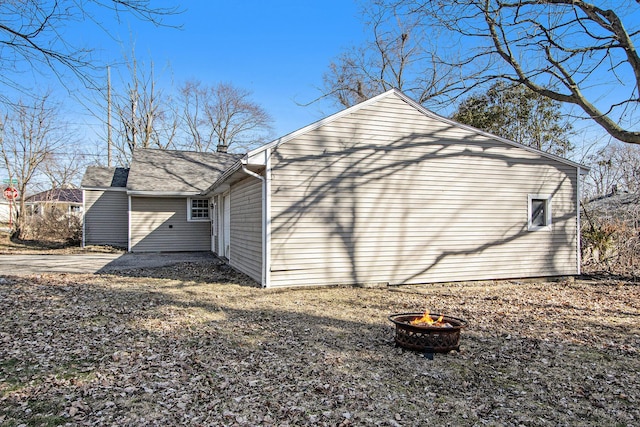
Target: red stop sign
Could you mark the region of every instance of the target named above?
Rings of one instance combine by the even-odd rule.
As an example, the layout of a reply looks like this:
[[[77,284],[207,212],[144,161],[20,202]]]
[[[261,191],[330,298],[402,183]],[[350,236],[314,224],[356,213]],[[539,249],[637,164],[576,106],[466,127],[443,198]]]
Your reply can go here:
[[[12,187],[8,187],[4,190],[3,194],[6,200],[13,200],[17,198],[19,194],[18,190],[16,188]]]

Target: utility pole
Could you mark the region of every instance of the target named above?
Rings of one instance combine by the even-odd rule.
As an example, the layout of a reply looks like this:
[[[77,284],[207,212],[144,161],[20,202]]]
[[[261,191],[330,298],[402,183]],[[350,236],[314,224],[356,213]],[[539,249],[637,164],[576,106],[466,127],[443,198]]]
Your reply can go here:
[[[107,123],[108,128],[107,129],[107,139],[108,151],[107,155],[108,159],[107,158],[108,167],[112,166],[111,150],[112,146],[112,139],[111,116],[111,90],[110,69],[110,65],[107,68],[107,74],[108,94],[107,92],[108,100]]]

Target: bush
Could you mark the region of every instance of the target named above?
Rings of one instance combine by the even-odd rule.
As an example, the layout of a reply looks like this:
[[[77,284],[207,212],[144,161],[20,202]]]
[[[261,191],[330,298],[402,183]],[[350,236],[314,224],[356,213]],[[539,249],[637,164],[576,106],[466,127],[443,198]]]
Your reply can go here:
[[[80,217],[76,215],[66,213],[56,209],[51,209],[40,215],[35,215],[29,216],[26,220],[24,230],[25,239],[73,245],[80,244],[82,237],[82,221]]]
[[[581,232],[582,240],[582,254],[583,272],[588,273],[605,272],[618,275],[640,277],[640,212],[636,200],[626,197],[616,199],[610,198],[606,203],[583,205],[584,219]]]

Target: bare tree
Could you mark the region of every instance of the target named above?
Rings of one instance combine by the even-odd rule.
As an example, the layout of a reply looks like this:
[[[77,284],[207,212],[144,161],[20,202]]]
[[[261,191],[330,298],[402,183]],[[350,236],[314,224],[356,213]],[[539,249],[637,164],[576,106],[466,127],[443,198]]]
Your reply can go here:
[[[182,85],[180,89],[181,119],[181,127],[187,140],[183,145],[199,152],[204,152],[213,151],[216,143],[216,137],[213,126],[210,125],[206,115],[206,106],[210,101],[210,89],[197,80],[189,80]]]
[[[85,1],[67,0],[48,1],[38,0],[2,1],[0,8],[0,49],[2,53],[0,61],[0,83],[12,88],[28,91],[19,81],[24,72],[39,72],[52,71],[65,84],[64,71],[70,71],[88,86],[95,86],[91,72],[99,67],[99,63],[92,57],[90,48],[72,43],[64,34],[65,27],[74,22],[94,21],[95,27],[108,33],[98,18],[106,10],[110,12],[118,19],[126,13],[138,19],[151,22],[155,25],[164,25],[167,17],[180,13],[178,7],[154,7],[151,0],[89,0]],[[5,91],[0,97],[4,102],[11,103]]]
[[[523,85],[544,96],[560,102],[575,105],[612,136],[623,142],[640,143],[640,133],[638,129],[638,115],[640,76],[640,58],[635,46],[640,36],[640,2],[629,0],[617,2],[570,0],[390,0],[385,3],[390,10],[400,5],[411,9],[413,15],[418,16],[423,26],[434,29],[436,36],[449,41],[448,45],[439,46],[440,57],[447,65],[467,69],[465,82],[471,87],[493,79],[507,80]]]
[[[50,188],[74,188],[80,180],[86,168],[90,163],[86,154],[70,141],[65,141],[64,153],[60,152],[53,153],[42,163],[41,173],[48,179]]]
[[[594,198],[614,194],[618,192],[640,193],[640,147],[636,145],[623,144],[612,142],[599,150],[587,158],[591,166],[591,170],[587,180],[585,182],[586,187],[585,191],[587,198]]]
[[[152,61],[148,70],[143,63],[141,68],[134,53],[128,61],[128,80],[123,86],[123,92],[117,93],[112,97],[112,103],[118,126],[114,129],[115,138],[113,145],[116,151],[116,157],[119,163],[125,165],[130,163],[131,156],[135,147],[168,149],[174,146],[179,120],[175,112],[170,107],[171,103],[167,96],[157,89],[154,73],[154,67]]]
[[[323,97],[334,98],[339,105],[348,107],[392,88],[396,88],[403,91],[422,104],[432,100],[442,98],[447,94],[462,88],[463,83],[456,75],[456,69],[447,65],[436,56],[436,41],[428,29],[421,24],[420,16],[404,5],[378,0],[363,6],[362,12],[371,31],[371,39],[363,45],[347,50],[329,65],[329,69],[323,77],[324,81]]]
[[[1,124],[0,135],[0,152],[2,156],[3,165],[7,170],[10,179],[17,179],[18,183],[17,188],[20,193],[20,197],[18,201],[17,217],[15,224],[14,233],[18,238],[22,238],[23,228],[26,213],[24,204],[25,194],[45,163],[50,160],[56,150],[63,146],[64,130],[48,95],[37,98],[29,105],[20,101],[16,103],[15,109],[6,114]]]
[[[271,129],[272,118],[260,105],[250,99],[252,94],[250,91],[236,87],[227,83],[220,83],[214,86],[207,86],[195,81],[191,81],[184,84],[181,89],[181,97],[183,104],[183,114],[182,121],[185,134],[188,139],[186,147],[199,151],[210,151],[216,143],[218,151],[227,151],[231,145],[234,150],[242,151],[265,142],[271,135]]]

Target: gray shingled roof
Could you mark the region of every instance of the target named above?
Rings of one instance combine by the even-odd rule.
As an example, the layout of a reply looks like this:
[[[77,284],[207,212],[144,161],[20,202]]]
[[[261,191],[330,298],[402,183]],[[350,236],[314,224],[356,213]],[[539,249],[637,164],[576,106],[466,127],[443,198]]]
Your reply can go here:
[[[139,191],[181,193],[197,193],[209,187],[229,167],[242,157],[240,155],[224,153],[204,153],[184,151],[149,149],[135,149],[127,184],[128,191]]]
[[[81,187],[94,187],[98,188],[121,187],[126,187],[129,172],[129,168],[89,166],[84,175],[81,183]]]

